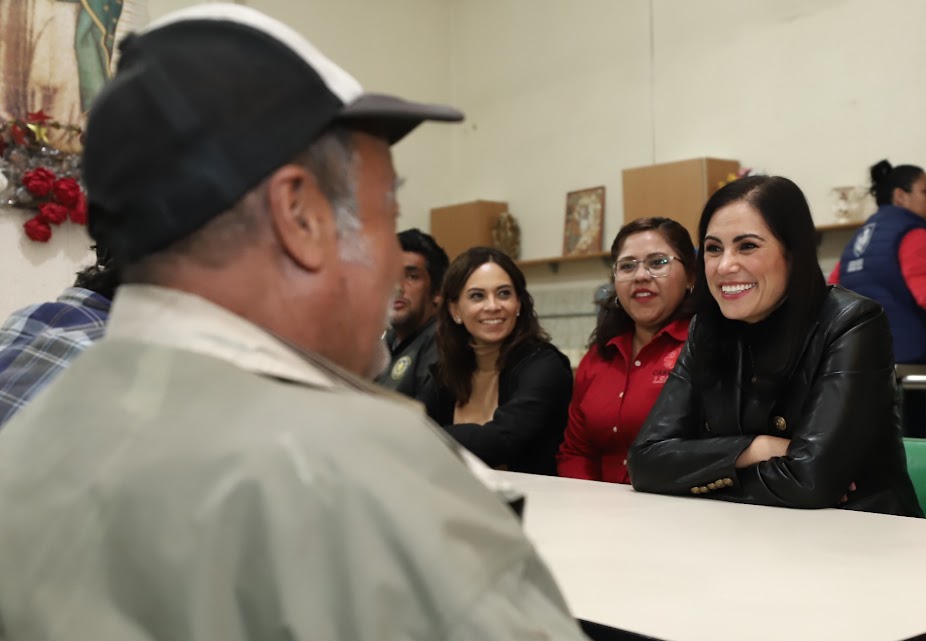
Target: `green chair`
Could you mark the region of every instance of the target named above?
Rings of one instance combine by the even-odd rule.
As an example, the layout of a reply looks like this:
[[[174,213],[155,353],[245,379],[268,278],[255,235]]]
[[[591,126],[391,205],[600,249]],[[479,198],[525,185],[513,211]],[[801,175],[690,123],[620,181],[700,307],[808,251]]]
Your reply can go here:
[[[913,483],[914,488],[920,504],[926,513],[926,439],[912,438],[903,438],[909,475]]]

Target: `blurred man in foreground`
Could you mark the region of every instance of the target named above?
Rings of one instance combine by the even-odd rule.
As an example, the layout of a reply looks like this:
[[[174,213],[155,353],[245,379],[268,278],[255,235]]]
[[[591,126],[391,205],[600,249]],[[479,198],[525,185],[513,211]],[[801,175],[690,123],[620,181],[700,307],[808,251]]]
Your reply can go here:
[[[381,333],[401,262],[395,234],[395,176],[389,147],[424,120],[460,120],[456,110],[363,93],[357,82],[286,26],[242,5],[206,4],[172,14],[124,45],[118,73],[93,106],[86,131],[84,172],[90,197],[90,234],[111,249],[126,272],[104,339],[91,348],[0,433],[0,638],[25,640],[446,639],[582,638],[555,585],[507,506],[475,478],[435,427],[414,410],[378,397],[360,377],[381,368]]]

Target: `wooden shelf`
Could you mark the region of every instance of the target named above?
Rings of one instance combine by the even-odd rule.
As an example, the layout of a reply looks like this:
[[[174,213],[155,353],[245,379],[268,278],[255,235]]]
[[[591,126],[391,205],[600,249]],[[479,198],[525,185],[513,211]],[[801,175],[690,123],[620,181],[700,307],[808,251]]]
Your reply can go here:
[[[818,247],[822,245],[823,239],[823,235],[828,232],[853,232],[861,227],[867,221],[853,221],[845,223],[839,223],[817,226],[815,234],[816,236],[816,243]]]
[[[580,262],[584,262],[596,260],[601,260],[606,266],[610,266],[611,259],[610,252],[597,252],[587,254],[555,257],[521,260],[516,262],[522,269],[545,265],[549,267],[553,273],[557,273],[559,269],[559,265],[563,263]]]
[[[834,231],[853,231],[861,227],[866,221],[851,221],[851,222],[822,225],[816,226],[816,230],[820,233]]]
[[[589,262],[600,259],[606,266],[610,267],[611,261],[610,252],[596,252],[587,254],[520,260],[516,261],[519,267],[526,269],[544,265],[548,266],[553,273],[558,273],[560,264],[576,262]],[[828,224],[816,226],[818,245],[824,232],[853,231],[861,227],[867,221],[850,221],[852,222]]]

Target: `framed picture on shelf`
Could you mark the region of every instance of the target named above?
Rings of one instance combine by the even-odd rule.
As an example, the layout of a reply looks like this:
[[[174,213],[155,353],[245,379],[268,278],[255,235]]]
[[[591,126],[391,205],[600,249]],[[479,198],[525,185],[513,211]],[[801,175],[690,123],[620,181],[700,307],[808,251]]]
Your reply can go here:
[[[605,207],[605,186],[600,186],[567,193],[563,252],[564,256],[580,255],[600,252],[602,248],[602,243]]]

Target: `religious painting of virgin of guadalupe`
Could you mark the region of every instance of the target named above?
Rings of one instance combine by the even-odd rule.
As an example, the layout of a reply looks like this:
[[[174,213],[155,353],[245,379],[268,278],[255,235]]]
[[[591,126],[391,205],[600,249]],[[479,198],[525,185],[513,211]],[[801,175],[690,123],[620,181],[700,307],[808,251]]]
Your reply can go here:
[[[28,113],[42,112],[52,119],[60,122],[81,125],[94,98],[113,72],[117,55],[117,43],[125,33],[144,27],[148,23],[147,0],[0,0],[0,100],[0,119],[7,120],[26,117]]]
[[[590,254],[601,251],[605,208],[605,187],[601,186],[567,193],[563,256]]]

